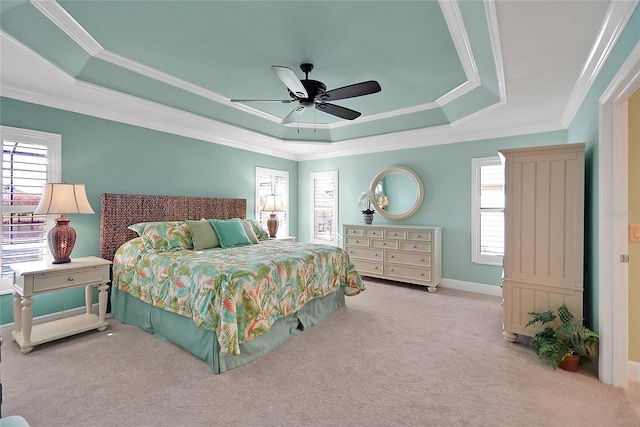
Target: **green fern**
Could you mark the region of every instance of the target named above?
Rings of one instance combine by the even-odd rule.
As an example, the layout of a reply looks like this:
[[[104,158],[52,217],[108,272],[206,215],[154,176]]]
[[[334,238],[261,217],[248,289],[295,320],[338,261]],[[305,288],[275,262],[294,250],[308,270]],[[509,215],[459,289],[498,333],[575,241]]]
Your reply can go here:
[[[529,312],[532,318],[525,327],[538,323],[545,325],[559,319],[561,323],[555,329],[547,325],[543,330],[535,334],[530,341],[530,345],[536,352],[539,357],[548,360],[555,370],[565,357],[572,354],[577,354],[586,359],[592,359],[597,356],[599,347],[599,335],[583,326],[581,320],[574,317],[564,303],[557,310],[557,317],[552,310],[539,313]]]

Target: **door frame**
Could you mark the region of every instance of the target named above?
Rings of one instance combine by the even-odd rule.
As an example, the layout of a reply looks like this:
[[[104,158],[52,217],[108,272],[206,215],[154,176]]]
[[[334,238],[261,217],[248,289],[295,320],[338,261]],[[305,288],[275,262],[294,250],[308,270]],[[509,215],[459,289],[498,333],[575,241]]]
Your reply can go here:
[[[627,379],[640,380],[636,377],[631,379],[628,356],[628,264],[620,261],[620,256],[628,253],[628,116],[628,100],[640,87],[640,43],[638,43],[600,98],[599,103],[599,179],[599,234],[598,238],[599,246],[599,325],[600,341],[599,378],[602,382],[621,387],[627,387]]]

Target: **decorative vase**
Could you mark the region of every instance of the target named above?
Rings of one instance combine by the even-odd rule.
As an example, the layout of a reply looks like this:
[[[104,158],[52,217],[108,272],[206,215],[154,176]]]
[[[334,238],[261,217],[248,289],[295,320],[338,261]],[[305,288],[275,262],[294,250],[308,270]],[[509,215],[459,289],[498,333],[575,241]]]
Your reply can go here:
[[[369,225],[372,224],[373,220],[373,213],[363,213],[364,217],[364,220],[365,224]]]
[[[559,366],[563,369],[569,371],[574,371],[574,372],[578,370],[580,359],[580,355],[578,354],[573,354],[565,357],[562,361]]]

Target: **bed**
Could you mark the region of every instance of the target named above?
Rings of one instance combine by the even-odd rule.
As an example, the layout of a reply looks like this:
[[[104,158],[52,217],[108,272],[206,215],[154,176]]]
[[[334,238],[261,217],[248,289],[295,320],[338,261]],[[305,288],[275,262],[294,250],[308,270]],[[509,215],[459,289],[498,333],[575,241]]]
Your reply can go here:
[[[310,327],[319,323],[345,304],[345,295],[356,295],[365,290],[360,277],[344,250],[332,246],[270,240],[251,237],[252,243],[222,248],[200,248],[188,239],[169,239],[179,245],[166,249],[167,240],[159,239],[156,227],[153,233],[146,232],[143,224],[179,225],[178,234],[170,227],[176,237],[182,229],[187,236],[191,228],[183,224],[187,220],[212,219],[211,224],[222,239],[226,237],[218,227],[236,226],[246,215],[246,199],[114,194],[103,194],[100,230],[100,256],[113,261],[111,308],[114,318],[124,323],[135,325],[161,339],[175,344],[209,364],[215,373],[221,373],[256,359],[283,344]],[[202,223],[189,221],[194,232]]]

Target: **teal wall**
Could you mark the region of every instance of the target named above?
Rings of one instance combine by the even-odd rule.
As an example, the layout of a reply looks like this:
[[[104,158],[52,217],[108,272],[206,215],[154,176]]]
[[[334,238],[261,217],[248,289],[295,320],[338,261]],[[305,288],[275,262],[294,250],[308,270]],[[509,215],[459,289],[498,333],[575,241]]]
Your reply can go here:
[[[255,217],[255,166],[289,171],[290,180],[291,234],[297,235],[298,175],[297,162],[120,123],[0,97],[0,124],[15,127],[54,133],[62,135],[62,179],[67,183],[85,183],[88,197],[96,215],[69,215],[72,225],[78,234],[72,257],[98,255],[101,193],[153,194],[247,198],[247,217]],[[64,302],[57,293],[38,296],[33,306],[34,317],[83,305],[83,289],[75,289],[63,293]],[[0,299],[0,324],[12,322],[11,295],[2,295]]]
[[[568,142],[583,142],[587,143],[586,150],[585,235],[585,307],[584,314],[586,322],[591,325],[592,329],[598,330],[599,320],[598,312],[599,308],[597,296],[599,291],[599,268],[598,264],[599,256],[598,240],[599,230],[598,221],[600,208],[599,203],[598,173],[599,153],[599,98],[609,85],[632,50],[640,40],[640,7],[636,9],[602,69],[573,119],[568,129]]]
[[[300,218],[298,239],[302,241],[310,241],[310,173],[337,169],[339,177],[339,232],[342,233],[342,224],[363,223],[361,209],[357,202],[357,196],[362,192],[368,190],[373,179],[382,169],[395,165],[404,166],[415,171],[422,179],[425,190],[425,197],[421,209],[412,217],[403,221],[395,222],[387,220],[379,215],[374,215],[374,224],[402,224],[443,226],[443,278],[500,286],[503,268],[471,263],[471,158],[497,155],[499,149],[566,143],[566,131],[544,133],[441,145],[353,156],[300,162],[299,169],[300,188],[298,213]]]

